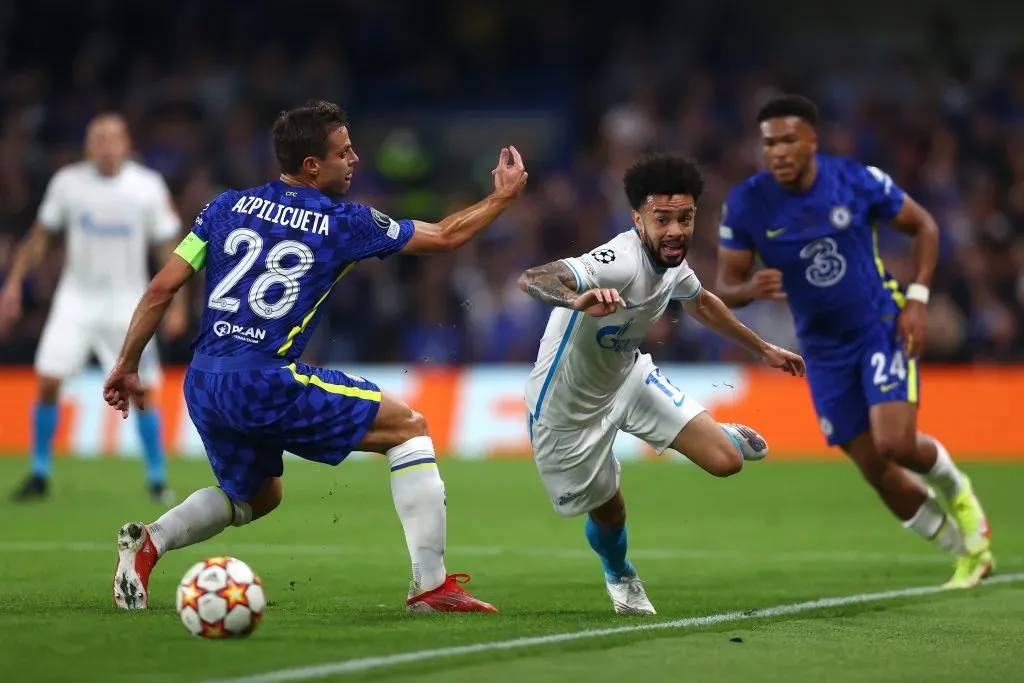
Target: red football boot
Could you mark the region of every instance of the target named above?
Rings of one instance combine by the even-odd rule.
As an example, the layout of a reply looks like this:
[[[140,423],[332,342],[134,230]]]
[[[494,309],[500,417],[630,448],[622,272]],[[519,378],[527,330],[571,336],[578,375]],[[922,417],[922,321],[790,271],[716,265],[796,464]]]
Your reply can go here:
[[[427,591],[419,591],[412,585],[407,602],[407,612],[479,612],[498,613],[497,608],[476,598],[462,588],[459,584],[467,583],[471,580],[468,574],[452,574],[447,576],[445,582],[437,588]]]
[[[148,605],[148,584],[151,572],[158,559],[157,551],[152,542],[148,528],[143,523],[130,523],[123,526],[118,532],[118,560],[113,579],[113,596],[116,606],[121,609],[146,609]]]

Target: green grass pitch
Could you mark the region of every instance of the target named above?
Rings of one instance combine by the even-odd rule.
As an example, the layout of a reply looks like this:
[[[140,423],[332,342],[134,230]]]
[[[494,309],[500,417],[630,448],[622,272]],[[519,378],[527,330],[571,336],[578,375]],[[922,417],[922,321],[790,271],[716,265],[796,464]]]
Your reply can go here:
[[[657,462],[624,465],[623,488],[629,506],[631,555],[660,614],[650,619],[616,617],[605,594],[600,566],[585,543],[580,519],[564,520],[552,511],[530,461],[442,462],[448,493],[449,571],[473,574],[470,590],[501,608],[500,615],[406,615],[402,609],[409,575],[404,540],[392,508],[386,469],[381,462],[356,461],[332,468],[296,461],[286,465],[284,505],[270,517],[161,559],[151,583],[151,609],[143,613],[117,612],[109,595],[116,530],[124,521],[152,521],[161,511],[145,497],[139,461],[57,461],[51,499],[24,507],[0,500],[0,651],[7,681],[195,682],[270,673],[302,666],[536,636],[659,622],[941,583],[952,573],[947,559],[893,521],[849,464],[755,462],[734,478],[719,481],[689,466]],[[1003,583],[971,591],[947,592],[679,629],[641,631],[505,650],[492,650],[409,663],[387,661],[370,669],[305,680],[530,683],[578,681],[791,681],[943,683],[1024,681],[1024,583]],[[217,553],[234,555],[248,562],[263,578],[270,604],[259,630],[247,641],[205,641],[189,636],[173,611],[174,586],[189,564]],[[1023,465],[970,465],[966,467],[990,516],[1000,575],[1024,572]],[[182,495],[213,482],[205,462],[172,462],[171,485]],[[2,460],[0,480],[12,488],[24,474],[24,460]]]

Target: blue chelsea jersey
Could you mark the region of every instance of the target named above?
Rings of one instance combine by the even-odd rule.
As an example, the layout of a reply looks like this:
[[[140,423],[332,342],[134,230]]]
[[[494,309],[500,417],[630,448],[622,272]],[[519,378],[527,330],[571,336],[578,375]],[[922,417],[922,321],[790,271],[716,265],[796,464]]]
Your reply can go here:
[[[793,192],[781,187],[767,171],[754,175],[735,187],[725,202],[719,242],[725,248],[756,251],[766,266],[782,271],[783,285],[804,353],[839,351],[865,329],[897,316],[905,300],[897,282],[886,270],[878,252],[876,221],[890,222],[902,208],[905,194],[884,171],[855,161],[819,154],[817,158],[818,174],[812,187],[804,192]]]
[[[414,234],[412,221],[397,221],[371,207],[355,203],[335,202],[314,188],[296,187],[277,180],[258,187],[222,193],[199,214],[192,230],[176,251],[197,269],[206,266],[205,305],[200,331],[193,344],[195,352],[217,357],[238,356],[291,359],[299,357],[319,321],[322,304],[337,283],[360,260],[376,256],[382,258],[401,250]]]

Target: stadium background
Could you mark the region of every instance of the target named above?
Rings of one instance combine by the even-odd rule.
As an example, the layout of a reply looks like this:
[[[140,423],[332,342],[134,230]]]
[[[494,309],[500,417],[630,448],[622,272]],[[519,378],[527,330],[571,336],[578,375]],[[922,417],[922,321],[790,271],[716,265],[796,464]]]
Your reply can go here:
[[[355,145],[363,158],[351,196],[398,216],[434,219],[483,195],[496,152],[505,143],[520,146],[531,176],[527,194],[478,241],[452,256],[364,263],[335,294],[305,359],[365,374],[405,396],[428,416],[440,450],[467,458],[526,453],[521,387],[548,312],[514,287],[517,274],[528,266],[594,247],[630,221],[621,188],[622,171],[645,149],[679,150],[697,158],[709,179],[690,262],[704,282],[713,282],[718,206],[731,184],[760,168],[753,112],[776,89],[806,92],[823,106],[823,147],[882,167],[938,217],[944,239],[933,295],[922,422],[960,456],[1015,458],[1011,391],[1024,380],[1020,324],[1024,309],[1024,58],[1021,4],[859,1],[855,8],[808,2],[661,3],[638,0],[625,6],[543,1],[279,3],[182,0],[169,15],[159,4],[95,2],[8,2],[0,10],[0,278],[9,265],[14,245],[30,225],[46,182],[59,166],[80,158],[84,124],[99,109],[116,108],[128,115],[140,159],[166,175],[185,226],[218,191],[255,185],[275,175],[267,131],[276,112],[314,96],[338,101],[351,112]],[[804,385],[759,371],[738,351],[672,310],[652,332],[647,345],[672,377],[723,419],[742,418],[761,429],[781,456],[825,456]],[[56,250],[31,280],[24,323],[0,347],[0,453],[24,454],[34,385],[30,366],[63,258]],[[136,437],[99,400],[100,373],[93,372],[67,385],[59,448],[79,455],[134,454]],[[202,457],[180,401],[180,371],[170,368],[164,390],[165,438],[174,452]],[[771,341],[794,348],[792,325],[784,305],[759,303],[738,314]],[[881,247],[889,269],[905,283],[912,267],[906,240],[884,229]],[[188,338],[160,340],[164,361],[180,367],[188,361]],[[626,438],[618,447],[624,458],[648,455]],[[199,286],[189,289],[195,326],[202,299]]]

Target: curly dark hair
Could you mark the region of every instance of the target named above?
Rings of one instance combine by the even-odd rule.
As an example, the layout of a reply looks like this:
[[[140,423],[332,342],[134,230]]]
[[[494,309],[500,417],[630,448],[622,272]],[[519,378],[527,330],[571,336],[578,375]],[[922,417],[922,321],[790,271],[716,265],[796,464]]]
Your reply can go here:
[[[789,94],[791,95],[781,95],[771,99],[762,106],[757,115],[757,122],[760,123],[769,119],[785,117],[797,117],[802,119],[812,126],[816,126],[818,119],[818,107],[812,100],[801,95]]]
[[[685,158],[669,154],[659,153],[643,158],[626,171],[624,178],[624,186],[629,203],[633,209],[639,211],[650,195],[690,195],[696,204],[703,192],[705,184],[702,174],[695,163]]]
[[[282,172],[291,174],[301,171],[304,158],[310,156],[323,158],[328,152],[328,138],[334,131],[349,125],[346,112],[336,104],[324,101],[312,101],[305,106],[281,112],[273,125],[272,132],[275,156]]]

